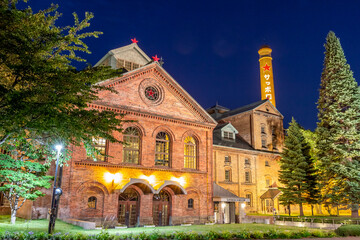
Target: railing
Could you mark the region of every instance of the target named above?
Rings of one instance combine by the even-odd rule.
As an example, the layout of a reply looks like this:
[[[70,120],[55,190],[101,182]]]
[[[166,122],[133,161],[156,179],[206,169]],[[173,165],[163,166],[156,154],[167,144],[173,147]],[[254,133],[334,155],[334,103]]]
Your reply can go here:
[[[300,222],[319,223],[340,224],[347,224],[360,225],[360,219],[345,219],[327,218],[320,218],[302,217],[286,217],[278,216],[277,218],[276,216],[276,221],[283,221],[296,222]]]

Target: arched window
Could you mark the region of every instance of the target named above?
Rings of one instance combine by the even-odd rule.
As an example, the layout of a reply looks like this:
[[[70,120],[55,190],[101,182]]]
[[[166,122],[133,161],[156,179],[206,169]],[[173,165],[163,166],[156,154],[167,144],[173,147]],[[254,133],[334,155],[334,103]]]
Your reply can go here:
[[[93,196],[89,197],[91,198],[88,198],[88,208],[91,209],[96,209],[97,202],[97,198]]]
[[[164,132],[159,132],[156,137],[156,141],[155,158],[155,165],[164,166],[170,167],[170,139],[168,134]]]
[[[123,136],[123,142],[124,140],[123,149],[123,162],[128,163],[139,164],[140,152],[140,134],[138,129],[134,127],[129,127],[124,131]]]
[[[185,138],[184,143],[184,167],[187,168],[196,169],[197,167],[197,160],[196,162],[197,154],[197,147],[196,142],[194,138],[190,136],[189,136]]]
[[[194,201],[191,197],[189,200],[188,198],[188,207],[189,209],[193,209],[194,207]]]

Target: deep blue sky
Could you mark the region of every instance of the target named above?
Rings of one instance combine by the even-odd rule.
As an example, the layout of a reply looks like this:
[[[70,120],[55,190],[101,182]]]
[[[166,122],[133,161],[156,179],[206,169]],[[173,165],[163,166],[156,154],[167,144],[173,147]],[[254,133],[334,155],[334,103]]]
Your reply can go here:
[[[105,33],[97,39],[88,39],[86,42],[93,54],[84,57],[93,65],[108,51],[131,43],[130,39],[136,37],[139,41],[138,45],[150,56],[158,55],[165,59],[164,67],[205,109],[217,103],[232,109],[260,100],[260,84],[258,54],[258,48],[267,43],[273,50],[273,64],[275,91],[277,108],[285,116],[284,123],[286,128],[292,116],[304,127],[312,129],[316,127],[317,115],[316,104],[323,62],[325,37],[331,29],[340,39],[348,61],[356,79],[360,79],[360,26],[360,1],[333,0],[271,1],[254,0],[214,1],[187,1],[161,0],[157,1],[117,0],[30,0],[26,5],[30,5],[34,11],[48,7],[52,3],[59,4],[59,12],[64,13],[58,25],[71,24],[73,19],[72,12],[76,12],[82,19],[85,11],[93,12],[96,16],[91,22],[90,31],[97,30]]]

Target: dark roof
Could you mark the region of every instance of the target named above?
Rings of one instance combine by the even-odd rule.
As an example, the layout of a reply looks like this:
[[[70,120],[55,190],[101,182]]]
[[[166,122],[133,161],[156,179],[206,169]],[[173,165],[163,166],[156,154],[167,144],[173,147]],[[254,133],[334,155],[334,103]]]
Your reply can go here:
[[[237,148],[241,149],[254,150],[254,148],[244,140],[241,136],[237,135],[235,137],[235,141],[228,140],[224,140],[221,136],[221,131],[219,131],[220,129],[230,123],[225,123],[223,124],[218,124],[216,128],[214,129],[213,134],[213,144],[216,145],[231,147]]]
[[[241,198],[236,195],[232,193],[224,188],[220,186],[215,183],[213,183],[213,197],[224,198]]]
[[[261,199],[274,199],[281,191],[279,189],[273,188],[272,189],[268,189],[265,193],[260,196]]]
[[[217,104],[205,110],[207,111],[212,109],[216,109],[214,108],[219,109],[220,109],[229,111],[230,109]]]
[[[214,120],[219,120],[224,118],[227,117],[235,115],[255,108],[261,105],[267,101],[269,100],[265,99],[263,100],[249,104],[245,106],[239,108],[226,112],[219,117]]]

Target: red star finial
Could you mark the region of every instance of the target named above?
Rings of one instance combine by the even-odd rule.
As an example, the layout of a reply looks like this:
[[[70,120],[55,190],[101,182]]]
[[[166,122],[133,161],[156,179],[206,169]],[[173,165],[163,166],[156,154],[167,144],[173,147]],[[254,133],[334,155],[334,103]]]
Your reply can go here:
[[[161,59],[157,57],[157,55],[153,56],[152,57],[153,61],[159,62],[158,61]]]
[[[269,96],[268,95],[266,99],[269,100]]]
[[[268,64],[267,66],[267,62],[264,67],[261,67],[265,70],[263,71],[269,71],[270,70],[270,66]]]
[[[135,38],[134,38],[130,40],[134,43],[138,43],[138,40]]]

